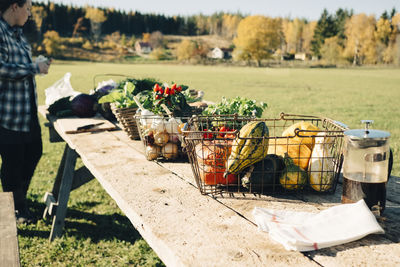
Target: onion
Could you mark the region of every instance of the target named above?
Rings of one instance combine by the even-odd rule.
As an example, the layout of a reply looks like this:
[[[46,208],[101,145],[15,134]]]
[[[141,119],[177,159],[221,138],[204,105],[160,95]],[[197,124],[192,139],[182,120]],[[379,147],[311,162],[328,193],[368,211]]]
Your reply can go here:
[[[154,143],[160,146],[164,146],[169,140],[169,134],[167,132],[163,131],[164,132],[156,132],[154,135]]]
[[[173,159],[178,157],[178,148],[177,144],[169,142],[164,146],[163,146],[161,150],[161,154],[164,158],[169,159]]]
[[[147,160],[153,160],[157,159],[160,154],[160,150],[161,150],[159,146],[153,145],[154,146],[149,145],[147,146],[146,147],[146,156]]]

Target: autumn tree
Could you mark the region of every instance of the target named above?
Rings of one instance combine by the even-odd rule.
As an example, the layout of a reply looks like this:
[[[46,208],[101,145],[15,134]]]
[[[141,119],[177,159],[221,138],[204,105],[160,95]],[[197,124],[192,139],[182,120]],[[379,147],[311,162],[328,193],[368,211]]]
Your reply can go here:
[[[210,48],[209,47],[206,43],[200,40],[194,40],[184,39],[177,47],[176,53],[178,60],[185,61],[194,60],[199,61],[205,58],[206,58],[208,52]]]
[[[105,12],[97,8],[91,7],[86,7],[86,11],[85,18],[89,19],[91,24],[91,30],[95,40],[98,41],[100,37],[101,33],[101,26],[103,22],[107,20],[107,18],[104,13]]]
[[[270,57],[274,51],[278,48],[281,42],[281,19],[275,19],[262,16],[249,16],[240,21],[238,27],[237,36],[233,41],[236,47],[234,51],[235,59],[242,60],[254,60],[259,67],[262,59],[266,59]]]
[[[242,18],[240,15],[224,14],[222,18],[222,35],[231,40],[233,39],[236,35],[237,28]]]
[[[338,62],[343,52],[342,53],[343,48],[339,45],[338,36],[336,36],[329,38],[325,39],[325,41],[320,50],[321,56],[321,57],[326,63],[330,64],[334,64]]]
[[[44,18],[47,16],[47,13],[43,6],[32,6],[31,13],[36,26],[36,29],[38,34],[37,39],[37,43],[40,43],[42,39],[42,27]]]
[[[311,53],[311,42],[313,38],[314,33],[317,23],[316,21],[312,21],[310,22],[305,24],[303,30],[302,36],[303,40],[303,46],[302,44],[303,52],[309,54]]]
[[[162,48],[164,45],[164,38],[163,34],[159,31],[155,31],[150,34],[149,39],[148,41],[153,49],[160,48]]]
[[[329,14],[325,8],[315,28],[313,39],[311,42],[311,49],[314,54],[319,57],[321,56],[320,51],[321,46],[324,44],[325,39],[333,37],[338,35],[338,43],[344,46],[345,38],[345,26],[348,19],[352,16],[353,12],[341,9],[337,10],[336,14],[334,15]]]
[[[51,56],[56,58],[62,56],[62,51],[66,48],[64,47],[66,46],[62,45],[62,41],[59,35],[56,31],[47,31],[44,35],[44,37],[43,44],[47,55]]]
[[[395,13],[397,14],[394,14],[391,20],[392,25],[394,30],[393,31],[391,40],[392,40],[391,44],[390,46],[392,51],[391,54],[393,59],[393,63],[400,65],[400,13]]]
[[[178,60],[183,61],[187,61],[194,57],[196,53],[196,43],[188,39],[184,39],[177,47],[176,54]]]
[[[142,33],[142,41],[145,42],[149,42],[150,40],[150,38],[151,34],[149,33]]]
[[[305,27],[305,22],[306,21],[295,18],[292,22],[291,20],[286,20],[282,23],[282,27],[285,39],[286,47],[286,52],[293,54],[297,52],[302,52],[303,50],[304,41],[303,34]]]
[[[350,20],[347,21],[346,26],[345,34],[347,38],[345,45],[345,49],[344,53],[347,58],[352,59],[354,65],[358,64],[369,63],[376,63],[376,45],[374,31],[375,33],[375,18],[372,16],[368,16],[362,12],[361,14],[353,15]]]
[[[195,16],[196,26],[196,33],[197,35],[201,35],[208,34],[209,32],[208,21],[208,17],[202,14]]]

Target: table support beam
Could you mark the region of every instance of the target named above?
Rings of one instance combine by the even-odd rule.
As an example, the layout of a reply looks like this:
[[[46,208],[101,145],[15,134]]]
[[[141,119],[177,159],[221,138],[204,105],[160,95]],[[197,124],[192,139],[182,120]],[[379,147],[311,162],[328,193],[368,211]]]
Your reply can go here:
[[[61,236],[63,230],[67,207],[68,202],[72,184],[74,175],[74,171],[76,160],[78,156],[76,152],[72,149],[68,147],[66,150],[65,164],[63,169],[63,173],[60,186],[58,198],[58,205],[55,216],[54,215],[53,220],[52,227],[49,239],[52,241],[57,237]]]

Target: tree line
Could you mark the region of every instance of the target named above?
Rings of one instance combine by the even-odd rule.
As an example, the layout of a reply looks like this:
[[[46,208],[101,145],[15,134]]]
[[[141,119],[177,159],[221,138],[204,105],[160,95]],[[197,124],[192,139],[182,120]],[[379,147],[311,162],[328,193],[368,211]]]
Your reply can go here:
[[[218,35],[232,41],[234,59],[260,62],[265,59],[275,56],[286,58],[294,57],[295,54],[302,53],[305,58],[310,58],[322,59],[328,63],[347,62],[355,64],[374,64],[378,63],[395,64],[400,64],[400,14],[394,9],[386,11],[377,18],[372,15],[356,14],[351,10],[339,9],[331,15],[327,10],[323,11],[318,21],[309,21],[305,19],[273,18],[262,16],[246,16],[240,13],[232,14],[221,12],[208,16],[202,14],[189,16],[168,16],[157,14],[142,14],[138,12],[88,7],[75,7],[49,2],[45,3],[34,3],[32,10],[32,19],[26,26],[29,30],[30,38],[40,44],[43,34],[49,32],[56,33],[63,37],[83,37],[96,43],[103,36],[117,33],[123,36],[143,36],[147,34],[156,32],[171,35]],[[201,50],[201,45],[191,45],[185,44],[193,50]],[[196,54],[200,52],[190,52],[186,58],[192,53]]]

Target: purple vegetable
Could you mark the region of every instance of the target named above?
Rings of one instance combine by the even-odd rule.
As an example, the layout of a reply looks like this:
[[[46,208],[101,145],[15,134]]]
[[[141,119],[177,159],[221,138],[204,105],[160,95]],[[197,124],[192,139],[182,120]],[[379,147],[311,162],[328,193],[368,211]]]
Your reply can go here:
[[[102,95],[108,94],[111,90],[115,88],[115,86],[111,85],[106,85],[96,90],[96,92]]]
[[[75,115],[79,117],[92,117],[96,114],[97,110],[97,104],[98,106],[96,99],[93,95],[84,94],[80,94],[78,95],[72,99],[71,104],[71,108],[74,114]]]

